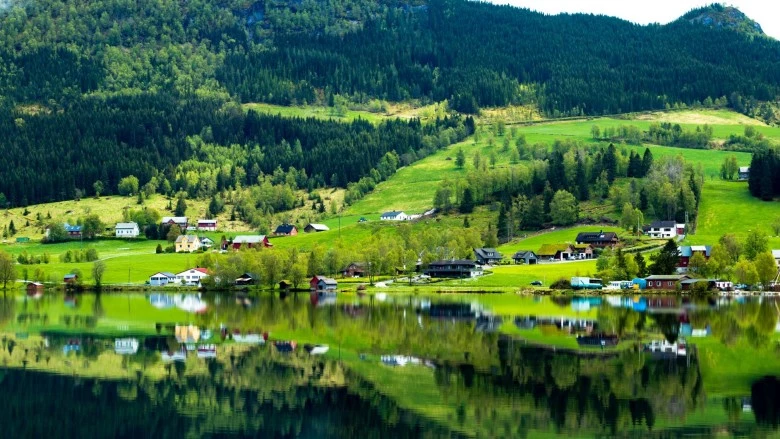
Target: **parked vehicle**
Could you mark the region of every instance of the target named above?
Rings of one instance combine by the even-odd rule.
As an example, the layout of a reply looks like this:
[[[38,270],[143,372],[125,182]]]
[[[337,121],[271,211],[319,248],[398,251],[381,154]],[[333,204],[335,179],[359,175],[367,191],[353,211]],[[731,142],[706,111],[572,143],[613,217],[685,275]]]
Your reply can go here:
[[[603,283],[601,279],[585,277],[571,277],[571,287],[576,290],[581,289],[602,289]]]
[[[542,281],[538,280],[534,280],[536,281],[532,281],[531,284],[533,286],[541,286],[543,285]]]

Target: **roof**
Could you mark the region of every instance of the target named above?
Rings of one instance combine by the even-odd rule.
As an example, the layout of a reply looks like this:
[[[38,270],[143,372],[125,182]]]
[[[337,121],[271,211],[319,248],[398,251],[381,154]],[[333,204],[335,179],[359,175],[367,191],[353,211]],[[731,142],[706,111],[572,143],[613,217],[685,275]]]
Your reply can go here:
[[[198,222],[198,224],[217,224],[217,220],[215,219],[199,219]]]
[[[181,217],[162,217],[161,222],[163,224],[169,223],[172,222],[179,224],[180,223],[186,223],[188,222],[188,218],[183,216]]]
[[[389,212],[385,212],[380,216],[383,217],[395,217],[405,212],[401,211],[387,211]]]
[[[477,265],[475,261],[469,260],[458,260],[452,259],[454,260],[444,260],[434,261],[429,264],[429,266],[442,265],[466,265],[473,266]]]
[[[772,254],[775,259],[780,259],[780,250],[772,250]]]
[[[318,231],[328,231],[329,229],[329,227],[323,224],[319,224],[311,223],[306,226],[306,228],[309,228],[310,227]]]
[[[495,248],[475,248],[474,251],[477,256],[487,260],[487,258],[494,259],[499,259],[503,257]]]
[[[749,166],[742,166],[744,167],[739,167],[739,172],[743,173],[748,172],[749,172],[750,168]]]
[[[331,278],[324,277],[320,277],[318,281],[320,282],[324,282],[325,284],[332,285],[337,285],[337,281],[335,279]]]
[[[650,228],[675,228],[677,223],[674,221],[655,221],[649,225]]]
[[[257,274],[250,272],[246,272],[244,273],[237,278],[240,279],[252,279],[256,280],[260,278]]]
[[[70,279],[77,278],[77,275],[75,274],[66,274],[64,277],[64,279]]]
[[[181,272],[177,273],[177,276],[188,272],[191,271],[196,271],[201,273],[207,275],[209,274],[207,269],[206,268],[196,267],[197,268],[193,268],[185,270]]]
[[[576,242],[596,242],[617,240],[617,234],[614,232],[606,232],[601,231],[597,232],[582,232],[578,234],[576,238]]]
[[[78,225],[70,225],[70,224],[66,222],[64,225],[66,232],[81,232],[82,227]]]
[[[576,244],[571,246],[575,249],[582,250],[588,250],[586,249],[591,248],[593,247],[589,244],[585,243],[586,244]]]
[[[700,282],[717,282],[717,279],[709,279],[697,278],[695,279],[688,279],[680,281],[681,284],[692,284]]]
[[[683,246],[677,247],[681,257],[691,257],[693,254],[693,252],[704,252],[705,256],[709,257],[711,250],[711,246],[705,245],[700,245],[696,246]]]
[[[163,275],[170,278],[174,278],[176,276],[174,273],[168,272],[157,272],[150,276],[150,278],[159,275]]]
[[[264,242],[267,236],[264,235],[240,235],[233,238],[233,243],[238,243],[240,244],[244,243],[248,243],[252,244]]]
[[[291,224],[281,224],[275,229],[275,233],[278,234],[288,234],[292,232],[292,230],[296,229],[296,226]]]
[[[537,253],[539,255],[553,255],[560,251],[565,251],[570,248],[570,244],[545,244],[540,247]]]
[[[205,236],[201,238],[200,239],[201,243],[207,243],[205,242],[213,243],[214,241],[210,238],[206,236]]]
[[[519,250],[513,255],[513,259],[524,259],[527,257],[532,257],[530,256],[536,257],[536,253],[530,250]]]
[[[646,276],[645,280],[672,280],[679,281],[687,279],[689,279],[689,276],[685,275],[652,275],[647,277]]]
[[[115,227],[117,229],[134,229],[138,228],[138,224],[134,222],[130,222],[126,223],[117,223]]]
[[[190,243],[200,242],[199,238],[195,235],[180,235],[176,240],[175,242],[178,243],[182,242],[187,241]]]

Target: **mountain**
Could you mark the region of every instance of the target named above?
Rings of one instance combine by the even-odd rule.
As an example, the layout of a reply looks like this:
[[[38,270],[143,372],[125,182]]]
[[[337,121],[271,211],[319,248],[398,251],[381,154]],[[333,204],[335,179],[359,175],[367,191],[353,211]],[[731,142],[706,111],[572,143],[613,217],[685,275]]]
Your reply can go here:
[[[448,100],[451,108],[473,114],[483,107],[522,104],[536,105],[546,116],[593,115],[655,109],[720,99],[742,112],[755,112],[761,101],[776,100],[780,92],[780,43],[770,38],[757,38],[724,26],[701,26],[707,20],[679,20],[668,25],[639,26],[616,18],[580,14],[549,16],[523,9],[462,0],[221,0],[17,0],[0,10],[0,159],[0,191],[15,205],[92,194],[95,181],[111,192],[121,178],[132,173],[144,181],[168,182],[170,192],[185,191],[192,196],[211,196],[231,182],[254,186],[261,177],[293,169],[306,172],[301,187],[354,182],[372,173],[387,153],[395,152],[405,164],[469,134],[469,120],[442,121],[435,127],[385,125],[376,129],[360,123],[353,125],[248,118],[236,104],[250,102],[331,104],[346,99],[364,104],[373,99],[428,102]],[[337,151],[350,162],[316,159],[331,156]],[[360,144],[376,146],[370,152],[360,152]],[[216,156],[230,161],[218,170]],[[391,136],[404,136],[394,149]],[[327,131],[329,136],[313,136],[318,129]]]
[[[748,17],[737,8],[720,4],[713,4],[702,8],[698,8],[691,11],[682,16],[681,19],[692,23],[699,24],[713,28],[720,28],[734,30],[749,35],[754,35],[765,36],[761,26],[755,21]]]

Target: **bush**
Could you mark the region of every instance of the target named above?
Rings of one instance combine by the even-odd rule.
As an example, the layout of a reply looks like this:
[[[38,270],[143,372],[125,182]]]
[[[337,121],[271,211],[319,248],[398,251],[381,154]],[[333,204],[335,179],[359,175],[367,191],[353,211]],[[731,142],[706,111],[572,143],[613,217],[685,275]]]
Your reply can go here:
[[[564,278],[560,278],[551,284],[550,287],[552,289],[566,290],[571,289],[571,284],[569,280]]]
[[[175,253],[175,246],[171,245],[165,248],[165,253]]]
[[[158,244],[155,251],[157,255],[163,253],[163,249],[161,245],[161,244],[158,243]]]

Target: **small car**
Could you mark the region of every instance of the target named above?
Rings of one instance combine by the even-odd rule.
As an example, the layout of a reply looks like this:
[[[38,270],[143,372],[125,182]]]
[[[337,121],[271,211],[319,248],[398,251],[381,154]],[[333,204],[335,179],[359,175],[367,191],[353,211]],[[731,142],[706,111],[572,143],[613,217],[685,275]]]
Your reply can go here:
[[[532,281],[531,284],[533,286],[541,286],[543,285],[542,281],[538,280],[534,280],[536,281]]]

